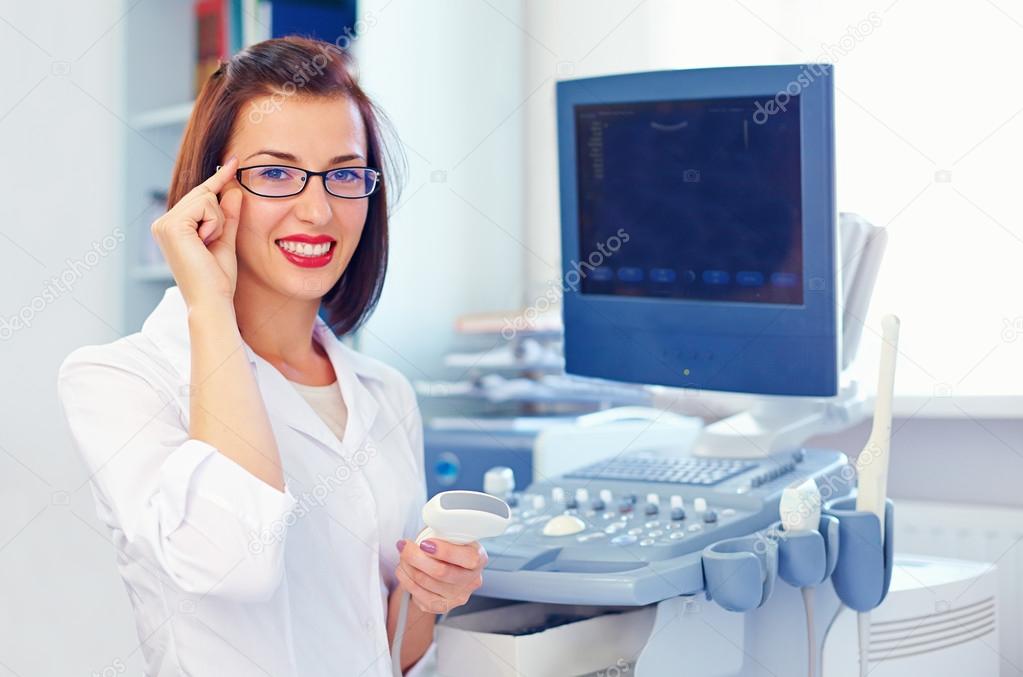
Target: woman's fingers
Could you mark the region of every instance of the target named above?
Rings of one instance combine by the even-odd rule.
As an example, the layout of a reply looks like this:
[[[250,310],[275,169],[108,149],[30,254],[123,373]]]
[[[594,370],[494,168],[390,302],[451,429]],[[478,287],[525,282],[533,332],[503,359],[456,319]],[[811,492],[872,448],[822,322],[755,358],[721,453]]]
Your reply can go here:
[[[399,566],[410,579],[422,588],[443,598],[453,598],[458,596],[460,590],[456,586],[431,576],[413,566],[406,562],[400,562]]]
[[[446,610],[464,604],[472,593],[482,584],[481,571],[486,562],[486,555],[477,542],[461,546],[439,541],[424,542],[438,545],[432,554],[412,541],[404,541],[404,546],[398,548],[401,552],[398,568],[404,578],[415,584],[417,590],[421,590],[441,598],[447,605]],[[441,558],[443,557],[470,566],[463,566]],[[449,547],[442,549],[438,546],[442,543]],[[432,545],[426,545],[426,549],[431,549]],[[424,601],[428,602],[431,598],[427,597]]]
[[[197,235],[207,244],[218,237],[225,224],[225,217],[221,207],[219,193],[234,179],[238,162],[233,156],[208,179],[194,188],[181,199],[180,204],[187,205],[191,208],[189,215],[197,225]],[[240,195],[237,199],[240,207]],[[233,212],[237,214],[237,208]]]
[[[191,190],[187,195],[199,195],[205,193],[219,194],[222,189],[235,177],[238,165],[238,161],[236,157],[232,156],[214,174]]]
[[[237,172],[238,160],[232,157],[210,177],[187,193],[151,225],[151,230],[189,307],[208,296],[233,298],[237,279],[237,263],[234,248],[234,241],[242,199],[238,186],[231,183]]]
[[[216,195],[208,193],[197,198],[192,206],[191,215],[197,225],[197,234],[204,242],[208,242],[217,230],[223,228],[225,217]]]
[[[488,561],[485,549],[476,541],[461,545],[452,544],[446,541],[426,539],[420,547],[426,552],[433,548],[432,557],[439,560],[467,569],[475,570],[484,567]]]
[[[223,194],[220,200],[220,206],[224,219],[222,233],[218,236],[218,240],[223,242],[234,251],[242,201],[242,191],[238,188],[228,188]]]
[[[417,547],[408,548],[409,552],[403,554],[412,565],[438,580],[458,586],[474,589],[482,585],[481,573],[487,562],[486,552],[478,542],[458,545],[437,539],[428,539]]]
[[[450,608],[443,597],[421,586],[410,576],[406,567],[399,563],[396,572],[396,576],[399,581],[406,591],[408,591],[414,601],[421,610],[434,613],[446,613]]]
[[[450,575],[449,568],[452,566],[441,561],[433,559],[425,552],[421,550],[420,546],[410,539],[401,552],[401,559],[421,571],[432,577],[439,579],[445,579]]]

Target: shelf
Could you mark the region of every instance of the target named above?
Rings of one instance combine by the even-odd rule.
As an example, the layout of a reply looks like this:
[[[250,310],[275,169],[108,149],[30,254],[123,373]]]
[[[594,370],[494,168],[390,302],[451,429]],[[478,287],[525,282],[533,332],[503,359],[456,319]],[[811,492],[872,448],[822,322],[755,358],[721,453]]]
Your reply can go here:
[[[136,115],[131,118],[131,126],[137,130],[154,129],[186,124],[193,108],[193,101],[151,110]]]

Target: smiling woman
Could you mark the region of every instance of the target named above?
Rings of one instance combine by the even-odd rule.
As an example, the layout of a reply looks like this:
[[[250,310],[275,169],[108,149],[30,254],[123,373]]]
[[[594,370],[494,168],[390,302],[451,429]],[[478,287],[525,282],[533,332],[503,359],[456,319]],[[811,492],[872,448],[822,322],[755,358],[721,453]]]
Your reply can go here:
[[[114,536],[121,576],[130,592],[149,674],[322,676],[343,674],[392,675],[389,645],[399,622],[398,604],[407,590],[416,604],[405,625],[399,667],[417,672],[432,644],[435,615],[462,604],[479,585],[486,557],[478,543],[456,545],[429,540],[406,548],[423,526],[420,511],[425,499],[422,421],[413,387],[400,371],[347,347],[339,337],[361,325],[378,300],[387,264],[389,177],[380,127],[382,117],[355,82],[347,55],[328,43],[286,37],[253,45],[225,62],[206,82],[194,106],[174,172],[167,211],[151,227],[176,281],[146,320],[141,332],[108,344],[78,348],[62,362],[58,379],[59,398],[79,454],[88,468],[99,515]]]

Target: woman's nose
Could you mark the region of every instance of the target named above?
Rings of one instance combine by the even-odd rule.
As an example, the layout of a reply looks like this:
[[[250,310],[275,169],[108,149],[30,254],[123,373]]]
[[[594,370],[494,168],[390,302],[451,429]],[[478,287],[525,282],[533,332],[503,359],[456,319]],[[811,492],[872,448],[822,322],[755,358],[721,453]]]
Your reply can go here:
[[[326,190],[323,176],[309,177],[309,183],[298,196],[298,201],[295,208],[296,215],[300,220],[319,225],[329,222],[332,217],[331,196]]]

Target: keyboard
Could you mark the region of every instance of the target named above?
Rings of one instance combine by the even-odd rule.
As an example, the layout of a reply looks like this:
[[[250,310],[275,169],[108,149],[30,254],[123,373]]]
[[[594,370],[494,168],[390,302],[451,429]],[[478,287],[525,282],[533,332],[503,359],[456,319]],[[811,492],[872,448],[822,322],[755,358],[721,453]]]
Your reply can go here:
[[[627,456],[621,456],[597,462],[568,473],[564,476],[573,479],[602,480],[616,480],[678,484],[701,486],[712,486],[758,466],[757,462],[737,459],[693,458],[662,458]]]

